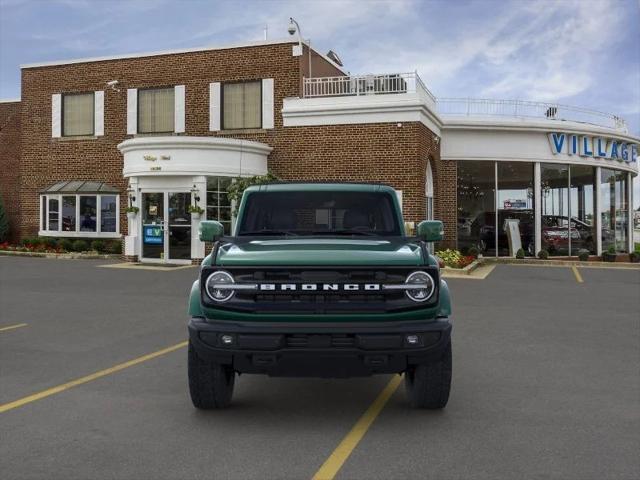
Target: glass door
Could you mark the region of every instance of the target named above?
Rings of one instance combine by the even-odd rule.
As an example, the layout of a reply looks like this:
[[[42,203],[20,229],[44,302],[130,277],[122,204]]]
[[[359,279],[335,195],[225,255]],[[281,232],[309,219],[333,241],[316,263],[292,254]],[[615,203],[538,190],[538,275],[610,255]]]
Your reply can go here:
[[[167,260],[185,260],[189,261],[191,258],[191,216],[188,210],[191,199],[191,194],[183,192],[168,192],[168,243]]]
[[[145,192],[142,196],[142,258],[163,261],[165,249],[164,230],[165,206],[164,193],[160,192],[149,193]]]

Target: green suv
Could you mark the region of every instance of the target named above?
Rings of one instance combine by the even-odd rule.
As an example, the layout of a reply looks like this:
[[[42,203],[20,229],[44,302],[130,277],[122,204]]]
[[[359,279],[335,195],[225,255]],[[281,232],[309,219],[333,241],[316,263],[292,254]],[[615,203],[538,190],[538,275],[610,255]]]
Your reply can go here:
[[[188,371],[191,399],[196,408],[206,409],[226,407],[231,401],[236,373],[251,373],[275,376],[306,376],[339,378],[377,374],[404,373],[407,394],[412,406],[432,409],[443,408],[448,401],[452,369],[450,299],[447,284],[441,279],[437,260],[429,254],[428,243],[442,240],[443,226],[440,221],[423,221],[416,227],[417,237],[407,237],[396,193],[390,186],[374,184],[325,183],[276,183],[247,188],[242,197],[233,236],[224,237],[221,223],[202,220],[199,231],[200,241],[214,243],[211,253],[203,260],[198,279],[192,286],[189,304],[189,334]]]

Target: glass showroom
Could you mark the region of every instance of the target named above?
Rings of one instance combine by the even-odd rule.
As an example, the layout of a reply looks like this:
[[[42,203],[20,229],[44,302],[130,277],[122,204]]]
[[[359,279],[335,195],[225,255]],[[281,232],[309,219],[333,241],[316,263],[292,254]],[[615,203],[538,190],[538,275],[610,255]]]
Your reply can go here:
[[[576,255],[583,249],[594,255],[598,253],[598,243],[601,242],[601,251],[606,252],[613,246],[616,252],[627,252],[629,241],[629,173],[607,168],[573,164],[491,161],[458,161],[457,197],[458,223],[457,229],[458,248],[464,252],[473,247],[486,256],[507,256],[511,255],[507,221],[516,222],[521,244],[527,256],[536,255],[539,249],[545,249],[552,255],[561,256]],[[536,169],[539,169],[539,188],[535,188]],[[537,208],[540,217],[536,220]]]

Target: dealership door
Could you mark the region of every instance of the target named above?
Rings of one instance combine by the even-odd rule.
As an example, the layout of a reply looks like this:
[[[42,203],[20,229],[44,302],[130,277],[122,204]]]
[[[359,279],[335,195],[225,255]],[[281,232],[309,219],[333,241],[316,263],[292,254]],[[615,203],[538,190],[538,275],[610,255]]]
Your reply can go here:
[[[142,197],[142,227],[141,237],[142,241],[141,258],[142,262],[181,263],[189,263],[191,258],[191,218],[187,209],[190,203],[190,193],[184,192],[143,192]]]

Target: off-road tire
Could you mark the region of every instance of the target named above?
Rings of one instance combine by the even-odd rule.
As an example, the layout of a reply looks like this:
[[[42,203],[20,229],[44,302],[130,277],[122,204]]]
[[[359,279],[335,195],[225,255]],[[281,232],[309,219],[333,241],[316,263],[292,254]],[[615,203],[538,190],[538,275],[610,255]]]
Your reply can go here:
[[[449,341],[440,359],[424,364],[414,366],[408,369],[405,373],[405,386],[408,399],[412,408],[439,409],[444,408],[448,401],[450,391],[452,371],[452,358],[451,341]]]
[[[235,378],[235,373],[229,366],[207,361],[199,357],[192,344],[189,341],[188,352],[188,369],[189,387],[191,399],[194,406],[199,409],[214,409],[227,407],[231,401],[233,393]]]

